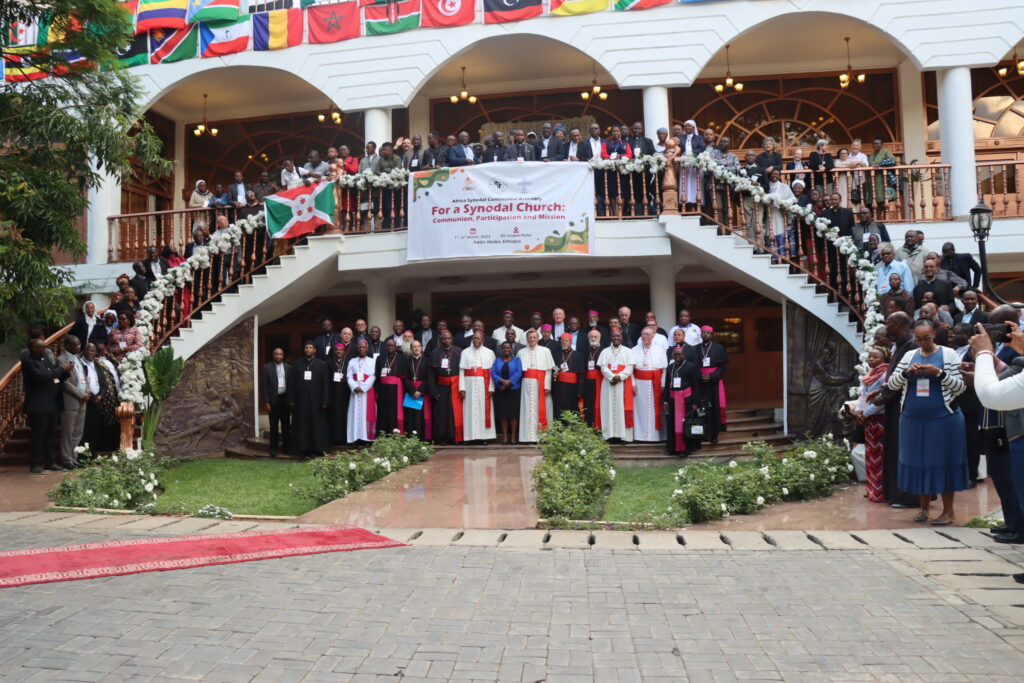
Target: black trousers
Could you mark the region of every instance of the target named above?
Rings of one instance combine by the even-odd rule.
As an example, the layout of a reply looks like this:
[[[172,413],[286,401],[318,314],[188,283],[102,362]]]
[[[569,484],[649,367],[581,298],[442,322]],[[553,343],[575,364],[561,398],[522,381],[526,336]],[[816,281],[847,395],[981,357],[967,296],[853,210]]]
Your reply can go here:
[[[54,466],[54,435],[56,423],[56,411],[50,412],[33,412],[27,413],[28,423],[31,431],[30,442],[31,466],[36,467]]]
[[[1005,443],[1000,448],[990,448],[986,454],[987,470],[1000,501],[1002,507],[1004,524],[1013,531],[1020,532],[1024,531],[1024,523],[1021,512],[1021,499],[1012,476],[1012,459],[1008,448]]]
[[[279,394],[271,405],[269,417],[269,441],[270,449],[276,451],[279,443],[279,431],[283,436],[283,442],[286,452],[291,450],[291,410],[287,398],[287,394]]]
[[[968,473],[971,482],[975,482],[978,478],[980,461],[979,412],[974,412],[962,411],[965,423],[965,431],[967,451]]]

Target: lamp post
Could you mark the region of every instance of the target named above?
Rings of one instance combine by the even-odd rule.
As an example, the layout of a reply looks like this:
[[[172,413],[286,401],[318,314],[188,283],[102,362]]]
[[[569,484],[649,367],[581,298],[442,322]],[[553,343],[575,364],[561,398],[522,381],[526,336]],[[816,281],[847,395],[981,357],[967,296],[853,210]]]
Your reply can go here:
[[[1020,309],[1024,304],[1014,304],[1005,300],[994,290],[989,281],[986,248],[986,243],[992,226],[992,209],[985,204],[984,200],[980,199],[978,204],[970,210],[969,223],[974,238],[978,245],[979,256],[982,273],[982,283],[986,294],[1001,304],[1012,305]]]

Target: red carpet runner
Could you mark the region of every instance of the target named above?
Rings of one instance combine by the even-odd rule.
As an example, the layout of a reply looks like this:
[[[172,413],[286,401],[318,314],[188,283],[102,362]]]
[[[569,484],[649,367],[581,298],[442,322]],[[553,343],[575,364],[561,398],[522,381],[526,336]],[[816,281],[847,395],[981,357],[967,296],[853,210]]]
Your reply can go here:
[[[250,531],[234,533],[161,538],[138,539],[0,552],[0,587],[14,586],[205,566],[332,552],[397,547],[403,544],[360,528],[333,526],[295,528],[278,531]]]

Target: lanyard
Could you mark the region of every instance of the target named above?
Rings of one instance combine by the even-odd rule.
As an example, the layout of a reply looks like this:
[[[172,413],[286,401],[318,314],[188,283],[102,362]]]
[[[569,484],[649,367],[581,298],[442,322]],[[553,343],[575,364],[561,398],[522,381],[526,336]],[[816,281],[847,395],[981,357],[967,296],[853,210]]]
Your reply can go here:
[[[708,358],[710,354],[710,350],[713,343],[708,343],[707,345],[701,344],[701,352],[703,358]]]
[[[420,365],[422,358],[422,356],[418,358],[411,358],[410,362],[412,373],[412,381],[418,381],[418,373]]]

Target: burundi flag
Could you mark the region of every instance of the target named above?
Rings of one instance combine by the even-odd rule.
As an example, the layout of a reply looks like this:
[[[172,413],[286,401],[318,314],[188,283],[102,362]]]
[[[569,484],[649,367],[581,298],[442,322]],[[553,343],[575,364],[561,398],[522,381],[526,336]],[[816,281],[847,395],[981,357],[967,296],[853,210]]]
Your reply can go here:
[[[510,22],[540,16],[543,12],[543,5],[542,0],[484,0],[484,20],[486,24]]]
[[[601,11],[608,9],[609,5],[609,0],[551,0],[550,14],[567,16],[568,15],[578,15]]]
[[[614,10],[619,11],[637,10],[646,9],[670,3],[673,0],[615,0],[614,6]]]
[[[421,0],[422,15],[420,27],[450,27],[470,24],[474,21],[476,13],[476,0]]]
[[[194,23],[204,21],[216,21],[237,20],[240,15],[240,0],[188,0],[187,23]]]
[[[304,11],[299,8],[287,9],[256,14],[252,15],[252,28],[253,50],[258,51],[275,50],[302,44],[304,24]]]
[[[310,233],[321,225],[333,223],[335,206],[334,184],[325,182],[312,185],[303,185],[265,197],[265,203],[267,227],[270,236],[275,239],[290,238]]]
[[[365,7],[365,35],[382,35],[400,32],[420,27],[420,0],[365,0],[363,3]]]
[[[136,16],[136,34],[143,33],[153,29],[164,28],[184,28],[186,24],[187,4],[189,0],[139,0]]]
[[[311,6],[306,11],[308,19],[308,42],[314,44],[331,43],[358,37],[360,33],[360,15],[358,2],[342,2],[332,4]]]
[[[251,23],[249,14],[245,14],[235,21],[200,24],[200,53],[202,57],[214,57],[232,54],[248,50],[251,34]]]
[[[185,28],[175,30],[165,29],[157,29],[149,33],[150,43],[149,61],[154,64],[163,63],[170,63],[195,58],[198,52],[200,25],[191,25]]]

